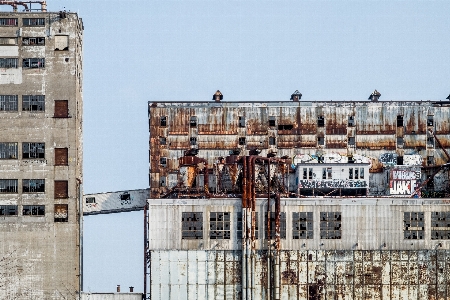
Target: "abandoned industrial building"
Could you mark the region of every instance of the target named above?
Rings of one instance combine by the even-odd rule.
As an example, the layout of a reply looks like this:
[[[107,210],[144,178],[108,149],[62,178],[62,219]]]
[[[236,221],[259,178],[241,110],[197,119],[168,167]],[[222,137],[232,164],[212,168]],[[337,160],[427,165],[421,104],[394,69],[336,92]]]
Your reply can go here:
[[[375,90],[366,101],[308,101],[296,90],[289,101],[255,102],[223,101],[223,94],[218,90],[210,101],[188,102],[148,102],[150,142],[149,167],[150,195],[147,208],[145,290],[148,299],[429,299],[450,299],[450,219],[449,198],[450,99],[437,101],[382,101],[380,93]]]
[[[81,253],[80,226],[82,186],[82,54],[83,23],[76,13],[56,12],[47,12],[45,1],[2,1],[0,4],[13,5],[15,12],[0,12],[0,123],[2,129],[0,133],[0,156],[2,165],[0,177],[0,299],[78,299],[81,289]],[[24,12],[17,12],[17,5],[24,8]],[[31,5],[40,8],[31,10]]]

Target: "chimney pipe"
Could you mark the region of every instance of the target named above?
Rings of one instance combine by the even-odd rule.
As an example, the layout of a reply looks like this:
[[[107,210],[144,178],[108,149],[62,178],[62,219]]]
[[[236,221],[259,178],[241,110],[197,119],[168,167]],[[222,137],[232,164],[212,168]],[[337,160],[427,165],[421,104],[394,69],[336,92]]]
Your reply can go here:
[[[223,98],[223,94],[219,91],[221,90],[217,90],[215,94],[213,96],[212,100],[215,100],[215,102],[220,102]]]
[[[297,89],[291,96],[290,100],[291,100],[295,102],[299,102],[300,98],[301,100],[302,95]]]
[[[133,293],[134,289],[134,288],[135,287],[131,286],[128,288],[130,289],[130,293]]]
[[[120,285],[117,285],[117,293],[120,293]]]

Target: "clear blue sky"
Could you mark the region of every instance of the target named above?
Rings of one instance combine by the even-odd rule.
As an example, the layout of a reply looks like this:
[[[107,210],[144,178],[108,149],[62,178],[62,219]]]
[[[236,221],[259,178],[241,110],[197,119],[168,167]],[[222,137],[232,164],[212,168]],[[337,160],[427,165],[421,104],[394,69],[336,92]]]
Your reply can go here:
[[[123,1],[87,0],[48,0],[48,9],[56,11],[65,8],[79,13],[84,22],[84,192],[91,193],[144,188],[148,187],[148,131],[147,102],[174,100],[209,101],[217,89],[221,90],[226,101],[289,100],[291,94],[298,88],[305,100],[365,100],[375,88],[382,93],[381,100],[443,100],[450,94],[450,1],[261,1],[213,1],[127,0]],[[142,212],[132,212],[113,215],[84,217],[85,257],[84,287],[86,291],[114,291],[118,283],[124,288],[133,284],[139,292],[143,290],[142,259]]]

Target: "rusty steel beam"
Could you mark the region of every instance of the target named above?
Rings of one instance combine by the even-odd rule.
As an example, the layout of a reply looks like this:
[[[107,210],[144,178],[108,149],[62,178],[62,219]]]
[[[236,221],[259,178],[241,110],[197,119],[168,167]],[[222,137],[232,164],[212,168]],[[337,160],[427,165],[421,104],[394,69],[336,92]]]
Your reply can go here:
[[[445,154],[447,158],[447,162],[449,162],[450,160],[450,156],[448,152],[447,152],[445,148],[437,137],[435,133],[430,129],[429,128],[429,132],[433,135],[435,139],[438,143],[439,147],[442,149]]]

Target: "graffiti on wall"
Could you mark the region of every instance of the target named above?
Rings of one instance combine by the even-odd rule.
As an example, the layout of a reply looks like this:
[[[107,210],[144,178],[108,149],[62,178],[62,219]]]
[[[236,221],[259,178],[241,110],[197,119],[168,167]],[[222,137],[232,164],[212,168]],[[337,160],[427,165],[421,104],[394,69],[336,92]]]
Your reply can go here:
[[[390,195],[401,195],[410,196],[415,190],[418,186],[420,181],[421,175],[420,169],[414,168],[394,168],[390,170]]]
[[[315,188],[315,189],[326,188],[366,188],[367,186],[367,182],[363,180],[350,180],[346,179],[340,180],[341,179],[337,179],[335,180],[299,180],[298,185],[299,188],[306,188],[310,189]]]

